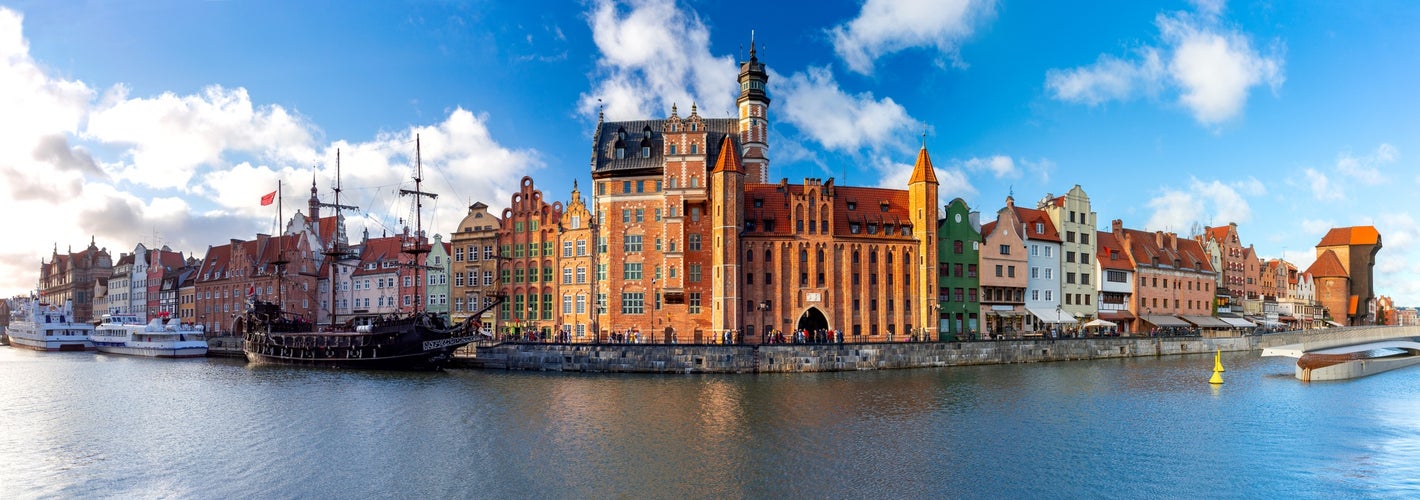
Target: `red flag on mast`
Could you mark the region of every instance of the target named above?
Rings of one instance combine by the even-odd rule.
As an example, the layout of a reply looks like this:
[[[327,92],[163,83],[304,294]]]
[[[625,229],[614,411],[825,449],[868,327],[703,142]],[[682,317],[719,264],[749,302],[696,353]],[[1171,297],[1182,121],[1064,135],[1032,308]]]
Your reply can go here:
[[[277,193],[278,192],[274,191],[266,195],[262,196],[261,201],[261,206],[266,206],[271,205],[274,201]]]

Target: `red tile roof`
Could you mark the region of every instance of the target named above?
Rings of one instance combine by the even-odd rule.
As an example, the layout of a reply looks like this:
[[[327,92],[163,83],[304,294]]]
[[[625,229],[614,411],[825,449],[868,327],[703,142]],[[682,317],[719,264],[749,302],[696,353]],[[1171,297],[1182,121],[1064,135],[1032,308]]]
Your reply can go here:
[[[920,149],[909,184],[921,182],[929,182],[934,184],[938,183],[930,157],[925,146]]]
[[[851,233],[850,223],[877,224],[884,226],[911,226],[908,192],[904,190],[862,187],[833,187],[833,226],[835,235],[854,238],[877,238],[910,239],[925,228],[913,228],[913,234],[905,236],[896,230],[890,237],[883,232],[869,235],[864,227],[858,234]],[[793,208],[790,197],[803,195],[805,189],[804,185],[780,184],[745,184],[745,217],[747,221],[756,221],[759,225],[751,235],[789,235],[794,233],[795,228],[791,226]],[[763,231],[765,219],[775,221],[774,231]],[[755,199],[763,201],[759,207],[754,206]],[[851,201],[856,208],[849,210],[848,205]]]
[[[1195,269],[1201,272],[1214,272],[1210,259],[1198,241],[1186,238],[1180,238],[1172,234],[1163,234],[1130,229],[1121,229],[1128,238],[1130,254],[1138,266],[1148,267],[1175,266],[1186,269]],[[1177,248],[1159,244],[1159,239],[1174,238]]]
[[[1306,273],[1311,274],[1313,278],[1332,277],[1350,277],[1346,270],[1333,250],[1326,250],[1317,258],[1307,270]]]
[[[1225,242],[1232,227],[1233,226],[1229,225],[1227,226],[1213,227],[1209,227],[1205,229],[1206,238],[1209,239],[1220,242]]]
[[[723,172],[742,173],[743,171],[740,166],[740,161],[738,153],[732,139],[732,135],[726,134],[722,142],[720,151],[713,168],[712,172]]]
[[[1111,269],[1133,271],[1134,267],[1120,241],[1110,232],[1098,231],[1096,236],[1097,254],[1096,259],[1102,269]]]
[[[1026,208],[1019,206],[1014,206],[1017,216],[1025,227],[1024,234],[1031,240],[1056,242],[1058,243],[1062,241],[1059,233],[1047,213],[1042,210]],[[1036,230],[1039,223],[1040,230]]]
[[[1377,229],[1373,226],[1352,226],[1354,227],[1333,228],[1326,234],[1317,247],[1330,246],[1363,245],[1374,245],[1379,244],[1380,236]]]

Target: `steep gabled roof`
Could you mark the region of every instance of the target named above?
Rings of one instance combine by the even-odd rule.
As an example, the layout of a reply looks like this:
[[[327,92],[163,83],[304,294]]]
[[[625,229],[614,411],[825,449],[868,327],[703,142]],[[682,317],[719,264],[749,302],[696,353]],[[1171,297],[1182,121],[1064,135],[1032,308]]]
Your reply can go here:
[[[1109,269],[1129,271],[1133,271],[1135,267],[1127,255],[1121,242],[1111,232],[1097,231],[1096,236],[1096,242],[1097,252],[1096,259],[1101,269]]]
[[[920,182],[926,182],[934,184],[938,183],[930,157],[924,145],[920,150],[910,179],[908,184],[914,184]]]
[[[1026,208],[1019,206],[1015,206],[1016,215],[1025,226],[1023,233],[1031,240],[1054,242],[1058,243],[1062,241],[1060,234],[1047,213],[1042,210]],[[1037,223],[1041,225],[1037,231]]]
[[[665,163],[664,148],[664,119],[652,119],[620,122],[606,122],[598,125],[599,135],[594,138],[593,173],[623,170],[662,169]],[[719,149],[714,147],[722,141],[725,136],[738,133],[738,118],[703,118],[704,128],[700,131],[706,134],[705,152],[707,166],[716,163]],[[626,132],[624,158],[615,158],[614,147],[620,131]],[[643,158],[641,154],[641,144],[644,138],[650,146],[650,156]],[[652,131],[649,138],[644,137],[647,127]],[[688,132],[694,134],[699,132]]]
[[[1323,238],[1317,247],[1356,245],[1372,245],[1379,244],[1380,236],[1377,229],[1373,226],[1352,226],[1354,227],[1332,228]]]
[[[722,141],[720,151],[712,172],[720,172],[743,173],[740,163],[741,163],[731,134],[727,134]]]
[[[1326,250],[1318,257],[1306,271],[1306,273],[1311,274],[1313,278],[1334,277],[1349,277],[1349,275],[1333,250]]]

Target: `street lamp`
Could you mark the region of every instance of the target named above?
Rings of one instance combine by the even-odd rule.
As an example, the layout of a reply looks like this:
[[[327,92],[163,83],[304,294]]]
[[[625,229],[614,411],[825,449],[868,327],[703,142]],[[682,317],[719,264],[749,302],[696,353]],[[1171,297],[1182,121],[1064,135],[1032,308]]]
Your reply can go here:
[[[1063,307],[1059,304],[1057,304],[1056,311],[1057,314],[1055,318],[1056,327],[1055,335],[1052,337],[1059,337],[1062,332],[1059,331],[1062,329],[1062,323]]]

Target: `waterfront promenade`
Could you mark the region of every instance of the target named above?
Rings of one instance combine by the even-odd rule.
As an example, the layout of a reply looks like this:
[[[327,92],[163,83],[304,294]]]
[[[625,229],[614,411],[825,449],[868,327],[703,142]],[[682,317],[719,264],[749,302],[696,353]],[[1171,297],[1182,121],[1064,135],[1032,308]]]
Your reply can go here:
[[[921,342],[733,345],[697,344],[673,344],[497,343],[478,347],[475,355],[458,357],[452,367],[465,368],[550,371],[648,373],[787,373],[874,370],[1107,359],[1204,353],[1250,351],[1299,342],[1317,335],[1335,335],[1350,329],[1331,329],[1226,337],[1123,337],[952,342]]]

